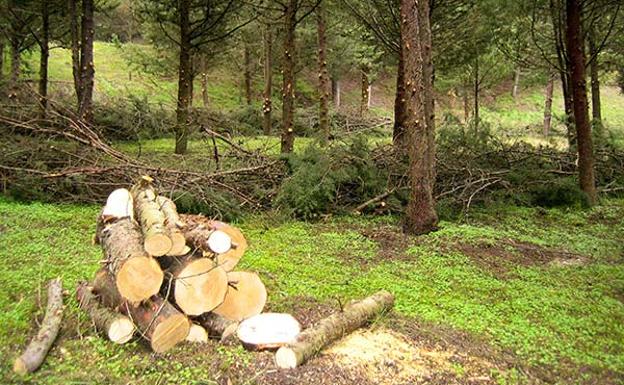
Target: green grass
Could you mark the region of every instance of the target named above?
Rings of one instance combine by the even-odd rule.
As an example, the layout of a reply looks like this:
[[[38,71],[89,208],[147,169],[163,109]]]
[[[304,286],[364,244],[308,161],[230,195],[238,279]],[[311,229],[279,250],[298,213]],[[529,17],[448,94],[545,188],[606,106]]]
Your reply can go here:
[[[358,229],[373,229],[394,224],[397,219],[390,217],[373,218],[339,217],[325,223],[316,224],[294,221],[278,222],[266,216],[248,218],[239,224],[250,241],[250,248],[242,260],[241,267],[259,272],[269,291],[271,308],[287,311],[287,297],[305,296],[332,303],[366,295],[383,287],[396,294],[396,311],[404,316],[446,325],[484,337],[493,345],[510,350],[530,365],[563,368],[591,367],[598,371],[611,370],[624,376],[624,303],[624,276],[622,236],[624,232],[624,200],[610,200],[591,210],[508,208],[494,207],[475,211],[466,223],[444,222],[440,231],[420,238],[398,260],[378,260],[379,244],[361,235]],[[7,373],[15,353],[27,342],[35,318],[41,316],[46,280],[61,276],[66,289],[71,292],[78,281],[93,276],[101,256],[98,247],[90,245],[97,207],[85,206],[16,203],[0,199],[0,321],[0,353],[3,357],[2,372]],[[94,335],[72,296],[68,296],[62,339],[40,372],[29,377],[33,383],[67,383],[71,381],[94,381],[98,383],[155,383],[162,374],[171,382],[210,380],[215,374],[189,346],[177,347],[163,359],[154,359],[141,344],[115,346]],[[451,246],[458,241],[482,245],[496,244],[498,240],[509,238],[586,255],[589,263],[578,266],[515,266],[511,277],[500,279]],[[216,353],[224,366],[229,367],[241,356],[247,361],[254,356],[232,348],[219,348]],[[8,382],[15,379],[5,373]]]

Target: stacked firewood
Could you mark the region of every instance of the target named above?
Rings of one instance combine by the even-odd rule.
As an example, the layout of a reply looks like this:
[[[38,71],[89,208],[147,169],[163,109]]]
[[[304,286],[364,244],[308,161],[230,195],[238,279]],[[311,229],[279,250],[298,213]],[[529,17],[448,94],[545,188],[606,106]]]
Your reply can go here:
[[[155,352],[164,352],[183,340],[206,341],[209,337],[224,338],[236,331],[239,322],[261,313],[266,303],[267,292],[257,273],[242,271],[233,271],[247,248],[247,242],[240,230],[223,222],[211,220],[201,215],[179,215],[173,201],[156,193],[150,177],[144,177],[131,190],[119,189],[112,192],[97,219],[95,242],[101,245],[104,255],[103,267],[97,272],[91,283],[81,283],[77,289],[77,296],[81,307],[88,312],[94,324],[114,342],[123,344],[137,334],[146,340]]]

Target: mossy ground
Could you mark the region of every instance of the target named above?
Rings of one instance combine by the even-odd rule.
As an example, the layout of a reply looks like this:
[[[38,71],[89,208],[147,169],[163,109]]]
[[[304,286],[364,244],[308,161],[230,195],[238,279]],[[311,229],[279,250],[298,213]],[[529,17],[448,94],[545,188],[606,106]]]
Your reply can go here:
[[[396,294],[396,315],[379,321],[384,325],[400,329],[443,327],[476,337],[497,351],[509,352],[524,366],[549,373],[541,380],[562,383],[612,383],[624,377],[624,252],[624,200],[607,200],[592,210],[495,207],[478,209],[462,222],[443,222],[439,232],[417,238],[403,238],[394,217],[339,217],[316,223],[278,220],[267,215],[247,218],[239,223],[251,244],[239,268],[258,271],[270,292],[269,308],[280,311],[333,309],[353,298],[361,297],[383,288]],[[118,347],[97,336],[83,313],[78,310],[73,294],[77,281],[90,278],[99,266],[100,250],[91,244],[97,207],[19,203],[0,199],[0,304],[0,351],[4,383],[19,383],[10,373],[13,357],[28,340],[45,306],[45,281],[60,275],[69,293],[61,337],[41,370],[22,381],[39,384],[76,383],[178,383],[221,383],[224,378],[238,378],[246,363],[255,363],[256,355],[231,346],[195,347],[184,344],[159,357],[138,342]],[[473,250],[484,250],[490,260],[500,251],[500,260],[510,253],[517,254],[502,277],[477,259],[482,255]],[[492,383],[526,383],[530,372],[505,369],[489,377]],[[556,256],[549,264],[509,247],[510,241],[540,248]],[[582,263],[561,263],[571,256],[582,256]],[[461,383],[463,369],[459,363],[454,378]],[[433,339],[445,340],[445,335],[433,334]],[[464,253],[466,244],[474,246],[470,253]],[[265,381],[260,376],[249,383]]]

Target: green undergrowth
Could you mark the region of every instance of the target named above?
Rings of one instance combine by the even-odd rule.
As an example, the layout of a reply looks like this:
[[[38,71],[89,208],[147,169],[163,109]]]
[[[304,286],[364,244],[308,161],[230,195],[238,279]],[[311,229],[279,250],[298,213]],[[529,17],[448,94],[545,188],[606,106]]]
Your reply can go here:
[[[590,210],[495,207],[474,210],[463,222],[442,222],[440,231],[410,240],[397,254],[380,254],[382,245],[369,236],[377,231],[399,231],[395,217],[337,217],[315,223],[276,219],[268,215],[249,217],[239,223],[251,246],[241,262],[240,268],[259,272],[269,291],[269,306],[272,310],[289,311],[288,299],[297,296],[310,297],[333,306],[384,288],[396,294],[396,311],[403,316],[445,325],[483,337],[493,345],[512,352],[529,365],[572,373],[582,367],[592,369],[592,373],[613,372],[624,376],[624,303],[624,276],[622,236],[624,232],[624,200],[605,200],[602,205]],[[77,281],[93,276],[101,257],[98,247],[91,244],[97,207],[42,204],[23,204],[0,198],[0,324],[1,373],[8,373],[15,354],[29,337],[35,320],[42,315],[45,299],[45,281],[61,275],[66,289],[72,292]],[[207,348],[203,351],[183,345],[160,357],[150,353],[140,342],[118,347],[96,336],[70,294],[60,341],[41,370],[27,379],[31,383],[212,383],[229,371],[235,372],[237,363],[252,360],[254,355],[232,347]],[[515,265],[509,276],[502,278],[476,262],[454,245],[461,242],[479,247],[499,244],[507,239],[584,256],[584,263],[574,265]],[[217,358],[219,364],[211,367],[204,362]],[[17,380],[7,374],[5,384]]]

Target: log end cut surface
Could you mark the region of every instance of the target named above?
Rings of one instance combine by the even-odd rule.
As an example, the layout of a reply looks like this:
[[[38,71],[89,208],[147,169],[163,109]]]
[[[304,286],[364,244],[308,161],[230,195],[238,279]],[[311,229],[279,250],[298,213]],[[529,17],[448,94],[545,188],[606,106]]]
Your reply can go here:
[[[282,347],[276,352],[275,359],[276,363],[279,368],[288,369],[292,369],[297,367],[298,361],[296,353],[294,350],[288,347]]]
[[[223,302],[228,290],[228,278],[226,272],[220,267],[214,267],[214,263],[210,260],[206,258],[201,258],[191,262],[177,275],[174,292],[176,302],[181,309],[188,315],[199,315],[212,310]]]
[[[214,309],[214,313],[234,321],[241,321],[250,317],[261,313],[265,305],[267,298],[267,293],[264,285],[257,274],[249,272],[232,272],[228,273],[229,287],[223,303]]]
[[[157,233],[145,237],[144,245],[145,251],[149,254],[153,256],[162,256],[170,252],[173,246],[172,240],[166,234],[162,233]]]
[[[164,278],[164,275],[158,263],[153,258],[147,257],[134,257],[127,260],[120,269],[116,278],[117,288],[122,296],[132,302],[138,302],[158,293]]]
[[[184,235],[180,232],[171,232],[170,236],[172,244],[172,246],[168,253],[169,255],[176,256],[180,256],[186,254],[187,247],[186,242]]]
[[[275,349],[295,341],[301,330],[299,322],[289,314],[279,313],[264,313],[248,318],[240,324],[237,331],[237,335],[240,341],[248,348],[257,350],[266,349]]]
[[[135,328],[133,323],[129,318],[123,317],[125,318],[119,318],[112,322],[108,331],[108,336],[111,341],[115,343],[122,344],[128,342],[132,338]]]
[[[171,348],[178,343],[186,339],[189,333],[190,328],[190,324],[186,316],[178,314],[169,317],[164,321],[159,323],[155,328],[151,338],[151,346],[154,351],[158,353],[164,352]]]
[[[201,326],[196,324],[192,324],[190,328],[188,336],[186,337],[186,341],[190,342],[199,343],[207,343],[208,341],[208,334],[206,330]]]

